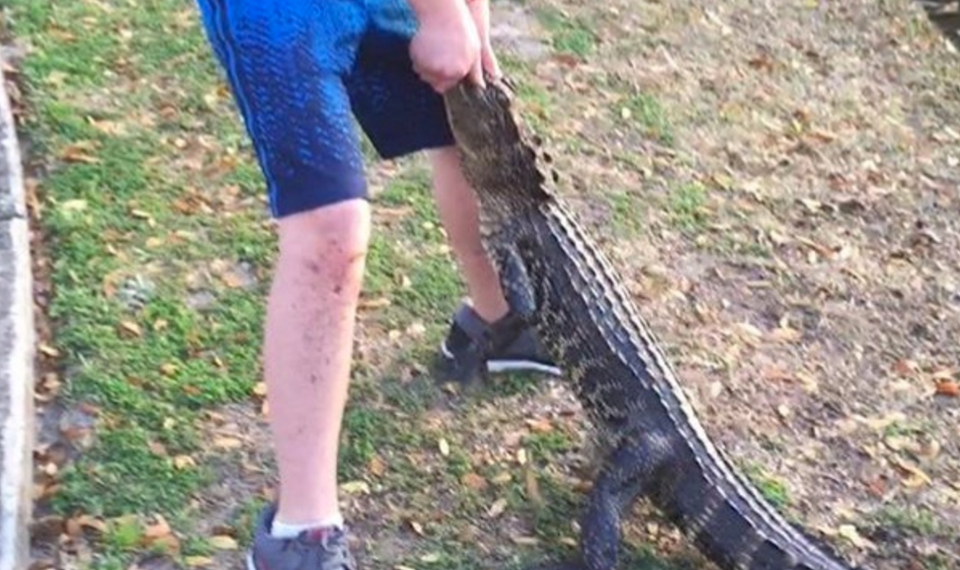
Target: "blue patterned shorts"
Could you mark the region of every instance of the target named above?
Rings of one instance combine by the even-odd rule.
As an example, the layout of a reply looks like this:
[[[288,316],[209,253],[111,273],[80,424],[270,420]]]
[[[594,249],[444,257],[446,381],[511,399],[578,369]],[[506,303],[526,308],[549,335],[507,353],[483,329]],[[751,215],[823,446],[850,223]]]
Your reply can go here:
[[[365,198],[367,193],[359,135],[352,120],[354,116],[381,157],[390,159],[421,150],[453,145],[441,97],[415,75],[407,47],[417,28],[416,16],[405,0],[198,0],[207,37],[227,77],[265,179],[274,216],[281,217],[353,198]]]

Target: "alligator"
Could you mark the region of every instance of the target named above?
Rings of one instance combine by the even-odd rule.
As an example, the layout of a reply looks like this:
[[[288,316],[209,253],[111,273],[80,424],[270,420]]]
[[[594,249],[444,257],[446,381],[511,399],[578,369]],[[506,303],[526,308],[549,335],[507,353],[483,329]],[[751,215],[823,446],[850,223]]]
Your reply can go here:
[[[918,0],[921,6],[929,19],[945,38],[953,44],[958,49],[960,49],[960,4],[955,0]]]
[[[514,331],[531,326],[548,352],[562,368],[582,406],[602,455],[582,516],[579,555],[574,559],[556,562],[550,567],[581,570],[614,570],[619,562],[622,517],[639,498],[646,498],[686,535],[705,557],[724,570],[852,570],[827,545],[788,522],[735,470],[706,434],[659,345],[606,256],[556,190],[557,176],[551,167],[549,179],[541,167],[552,162],[548,154],[538,152],[541,143],[514,112],[512,83],[488,77],[484,88],[466,80],[444,94],[447,115],[460,156],[463,172],[478,197],[482,242],[496,269],[509,306],[507,322]],[[489,334],[480,352],[490,351],[497,335]]]

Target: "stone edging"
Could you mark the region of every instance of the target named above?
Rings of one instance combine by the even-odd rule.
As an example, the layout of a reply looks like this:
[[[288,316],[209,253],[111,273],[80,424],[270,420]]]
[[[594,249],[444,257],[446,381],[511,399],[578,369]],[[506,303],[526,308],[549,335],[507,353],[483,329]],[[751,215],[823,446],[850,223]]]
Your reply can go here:
[[[35,424],[33,398],[35,345],[29,229],[29,218],[25,203],[22,163],[12,112],[4,81],[0,80],[0,570],[22,570],[28,567],[29,549],[29,523],[32,511],[32,454]]]

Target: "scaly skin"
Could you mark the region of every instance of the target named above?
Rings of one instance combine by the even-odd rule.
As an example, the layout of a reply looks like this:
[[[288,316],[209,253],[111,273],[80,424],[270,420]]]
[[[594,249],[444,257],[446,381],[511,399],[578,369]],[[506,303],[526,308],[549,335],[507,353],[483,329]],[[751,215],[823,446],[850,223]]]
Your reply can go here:
[[[691,537],[702,552],[724,570],[851,570],[846,565],[787,522],[744,480],[737,476],[706,435],[666,359],[613,268],[558,196],[550,190],[535,153],[513,115],[509,95],[500,82],[490,81],[486,91],[466,82],[446,93],[447,112],[460,150],[463,169],[479,198],[482,240],[497,269],[517,325],[532,324],[545,346],[565,372],[597,432],[606,457],[595,482],[582,521],[581,560],[562,565],[566,569],[613,570],[617,565],[622,515],[639,496],[646,496]]]

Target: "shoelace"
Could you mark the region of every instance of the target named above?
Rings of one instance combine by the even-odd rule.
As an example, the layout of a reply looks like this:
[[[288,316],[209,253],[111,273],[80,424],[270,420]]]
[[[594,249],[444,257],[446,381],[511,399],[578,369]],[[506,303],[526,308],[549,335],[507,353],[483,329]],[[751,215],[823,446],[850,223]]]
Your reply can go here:
[[[313,564],[309,568],[317,568],[321,570],[355,570],[354,560],[346,545],[346,534],[344,530],[336,530],[327,535],[320,541],[305,541],[300,539],[287,541],[283,548],[288,548],[300,555],[302,559],[313,560]]]

